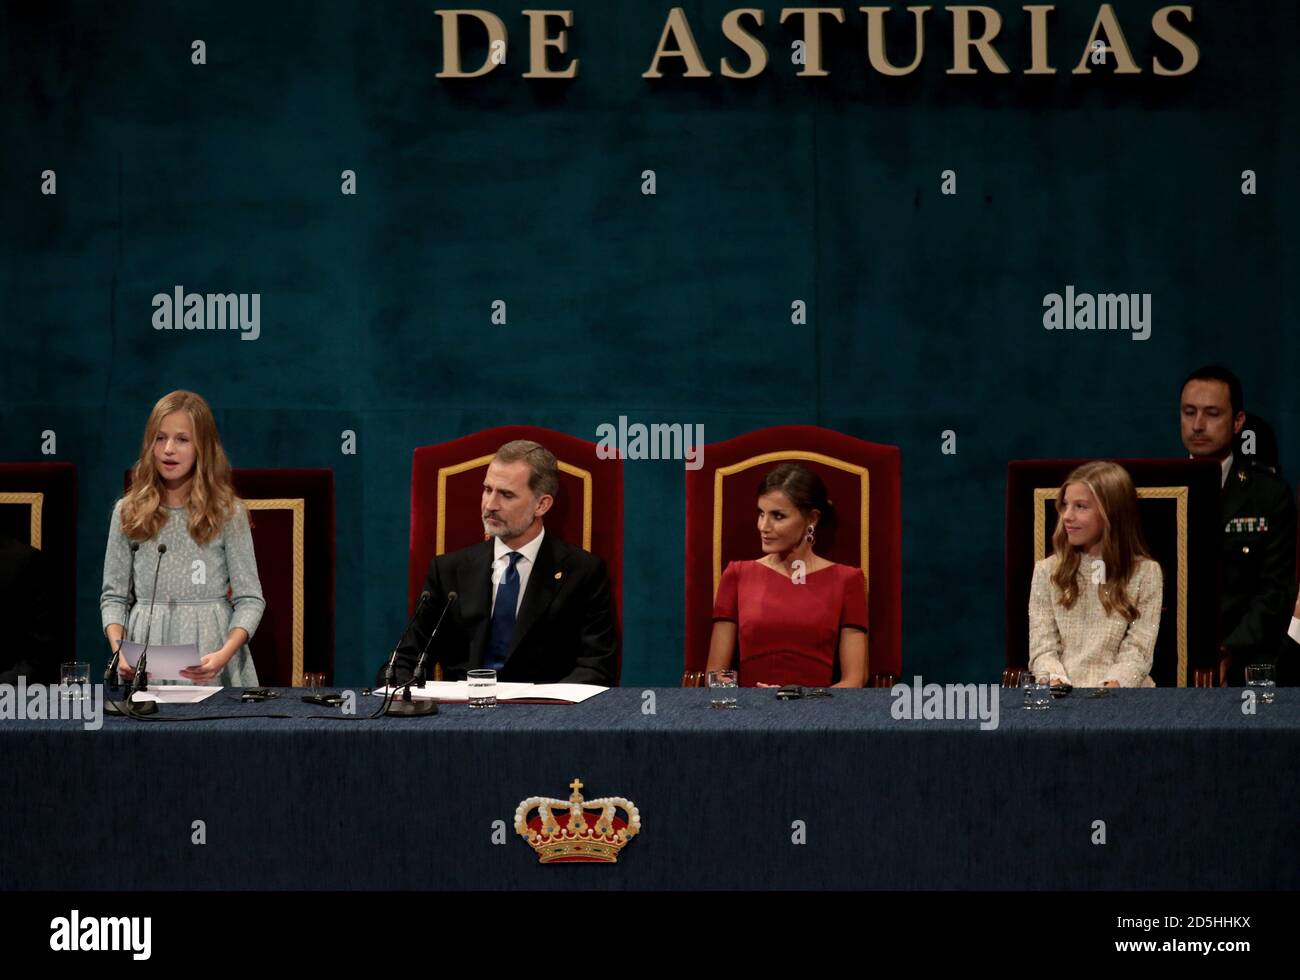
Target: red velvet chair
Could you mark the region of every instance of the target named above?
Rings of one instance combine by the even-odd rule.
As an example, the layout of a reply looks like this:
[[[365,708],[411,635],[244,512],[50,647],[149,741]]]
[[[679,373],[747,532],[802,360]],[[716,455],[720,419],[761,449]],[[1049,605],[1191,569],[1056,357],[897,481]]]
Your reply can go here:
[[[755,522],[757,489],[764,475],[780,463],[797,460],[821,476],[837,514],[836,525],[817,535],[817,553],[835,562],[861,567],[866,576],[868,596],[868,686],[891,686],[901,671],[901,537],[900,452],[898,447],[871,443],[816,426],[778,426],[755,431],[727,441],[705,445],[702,468],[686,471],[686,500],[685,662],[682,686],[701,686],[708,656],[713,604],[723,569],[730,560],[758,558],[761,554]]]
[[[260,684],[270,687],[304,686],[304,672],[325,673],[327,686],[333,682],[334,652],[335,533],[334,479],[331,469],[259,468],[233,470],[234,490],[249,509],[254,548],[266,609],[250,645]],[[128,470],[125,485],[129,486],[130,474]]]
[[[0,533],[42,551],[53,621],[49,625],[49,636],[61,661],[73,660],[76,649],[76,604],[77,472],[74,464],[64,463],[0,463]]]
[[[616,626],[621,638],[621,606],[623,559],[623,460],[597,458],[595,443],[542,427],[511,425],[480,431],[448,442],[416,448],[413,454],[408,582],[408,614],[414,610],[432,558],[485,540],[481,516],[482,483],[489,463],[499,446],[520,438],[540,443],[556,456],[560,472],[560,490],[544,522],[548,532],[605,560],[615,603]],[[621,674],[621,641],[615,679]]]
[[[1215,461],[1187,459],[1115,459],[1128,470],[1138,488],[1140,516],[1147,545],[1163,571],[1164,598],[1151,675],[1157,686],[1217,686],[1218,558],[1221,538],[1220,515],[1220,465]],[[1003,686],[1016,686],[1028,660],[1028,602],[1034,563],[1049,554],[1057,519],[1055,500],[1061,483],[1073,469],[1089,460],[1017,460],[1009,462],[1006,498],[1006,547],[1005,566],[1006,665]]]

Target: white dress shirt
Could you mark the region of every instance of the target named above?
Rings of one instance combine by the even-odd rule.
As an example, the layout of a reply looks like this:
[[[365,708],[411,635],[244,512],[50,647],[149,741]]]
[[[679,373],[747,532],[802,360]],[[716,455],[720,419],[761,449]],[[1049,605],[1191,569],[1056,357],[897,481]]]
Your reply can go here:
[[[516,616],[522,602],[545,532],[544,528],[532,541],[516,550],[523,556],[516,562],[516,568],[519,578],[519,591],[516,604]],[[506,570],[510,565],[509,556],[513,552],[498,536],[494,541],[494,559],[492,567],[492,605],[494,611],[497,590]]]
[[[1221,488],[1225,487],[1234,459],[1234,454],[1230,452],[1221,463]]]

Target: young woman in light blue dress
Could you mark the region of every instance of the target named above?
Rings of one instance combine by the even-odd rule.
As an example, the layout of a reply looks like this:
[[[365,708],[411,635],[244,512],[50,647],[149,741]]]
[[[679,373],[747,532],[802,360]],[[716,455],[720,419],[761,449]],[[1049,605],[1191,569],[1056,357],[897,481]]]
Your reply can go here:
[[[101,597],[102,626],[113,650],[124,637],[131,642],[159,645],[197,644],[199,662],[181,672],[190,684],[257,686],[257,675],[248,645],[266,608],[257,571],[247,509],[234,495],[230,464],[221,445],[210,406],[195,392],[174,391],[159,400],[148,417],[140,456],[133,470],[131,486],[114,508],[107,541]],[[119,669],[124,680],[131,680],[133,670],[122,659]],[[127,596],[134,562],[133,596]],[[156,601],[151,604],[157,565]],[[167,546],[160,561],[158,544]]]

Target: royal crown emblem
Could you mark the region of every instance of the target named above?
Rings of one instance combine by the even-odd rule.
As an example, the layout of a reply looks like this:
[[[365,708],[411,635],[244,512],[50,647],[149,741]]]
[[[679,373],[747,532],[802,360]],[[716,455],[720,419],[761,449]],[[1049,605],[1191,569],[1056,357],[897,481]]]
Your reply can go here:
[[[584,800],[579,791],[585,785],[576,777],[569,787],[574,790],[567,801],[553,798],[532,797],[521,801],[516,811],[514,823],[516,832],[528,842],[538,854],[540,863],[581,862],[616,863],[619,851],[640,831],[640,815],[636,805],[621,797]],[[616,815],[619,808],[627,814],[626,820]]]

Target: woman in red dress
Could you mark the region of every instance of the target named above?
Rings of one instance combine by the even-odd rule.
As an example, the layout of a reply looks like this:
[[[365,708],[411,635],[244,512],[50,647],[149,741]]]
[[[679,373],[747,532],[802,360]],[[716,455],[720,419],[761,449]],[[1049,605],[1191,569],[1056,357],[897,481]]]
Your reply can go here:
[[[801,464],[787,462],[768,473],[759,489],[757,521],[763,558],[730,562],[722,575],[715,603],[707,671],[730,670],[739,636],[741,686],[771,687],[792,684],[811,687],[830,687],[837,661],[841,677],[834,687],[861,687],[865,684],[867,613],[865,581],[861,569],[832,562],[813,553],[816,526],[830,522],[834,515],[822,480]]]

